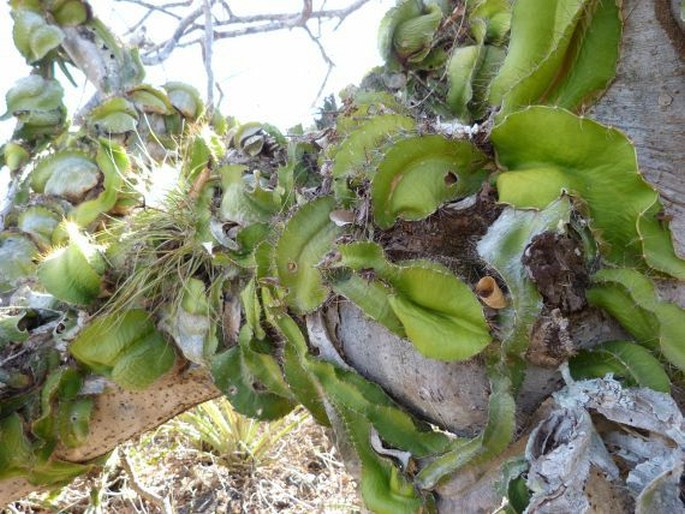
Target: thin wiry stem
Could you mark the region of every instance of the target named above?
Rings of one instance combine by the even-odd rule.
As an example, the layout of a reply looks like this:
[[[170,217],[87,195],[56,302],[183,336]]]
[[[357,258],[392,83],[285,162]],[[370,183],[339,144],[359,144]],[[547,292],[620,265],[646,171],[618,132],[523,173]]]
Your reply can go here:
[[[246,15],[237,15],[231,9],[228,0],[202,0],[201,5],[185,13],[179,13],[179,9],[193,7],[194,2],[171,2],[156,6],[145,0],[119,0],[135,4],[146,9],[143,19],[148,20],[151,11],[173,17],[177,24],[172,34],[165,40],[143,49],[142,60],[145,65],[156,65],[166,60],[176,48],[185,47],[196,44],[207,45],[209,31],[213,41],[253,34],[264,33],[301,27],[305,27],[309,20],[339,20],[338,26],[351,14],[366,4],[371,0],[355,0],[345,7],[334,9],[325,9],[323,4],[320,9],[314,9],[312,0],[303,0],[303,7],[300,12],[290,13],[269,13]],[[215,4],[221,7],[220,15],[211,9]],[[137,28],[142,27],[142,19],[133,25]],[[208,9],[212,19],[208,19]]]
[[[204,33],[203,50],[204,64],[207,77],[207,89],[206,94],[207,104],[210,114],[214,107],[214,79],[212,58],[213,56],[213,18],[211,8],[211,0],[203,0],[204,16]]]

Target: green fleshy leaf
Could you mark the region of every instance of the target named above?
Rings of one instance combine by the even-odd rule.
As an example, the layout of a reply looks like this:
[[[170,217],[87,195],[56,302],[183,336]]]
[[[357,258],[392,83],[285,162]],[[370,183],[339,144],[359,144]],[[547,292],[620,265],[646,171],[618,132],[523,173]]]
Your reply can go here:
[[[147,84],[141,84],[128,91],[127,95],[128,99],[142,111],[146,113],[152,113],[166,115],[173,113],[173,107],[166,93]]]
[[[79,305],[86,305],[94,301],[100,293],[101,278],[106,268],[106,264],[98,248],[93,245],[81,234],[74,228],[69,227],[68,231],[70,240],[67,246],[58,248],[49,253],[38,266],[37,275],[40,282],[50,294],[63,301]]]
[[[492,139],[500,164],[510,170],[498,176],[497,185],[500,200],[520,208],[543,208],[563,191],[580,198],[586,203],[591,226],[605,256],[616,264],[642,266],[646,263],[660,271],[681,279],[685,279],[685,262],[677,257],[672,247],[668,229],[657,224],[656,217],[659,208],[658,195],[640,176],[634,147],[625,135],[618,131],[560,109],[545,107],[532,107],[510,115],[492,131]]]
[[[268,391],[263,390],[263,385],[257,382],[255,377],[250,373],[245,363],[241,347],[237,346],[215,356],[212,365],[212,374],[216,385],[226,396],[236,411],[250,417],[265,420],[277,419],[289,413],[295,405],[288,399]]]
[[[121,387],[130,390],[142,390],[148,388],[163,375],[172,369],[176,360],[176,355],[172,347],[158,331],[154,330],[144,336],[140,337],[123,350],[117,357],[116,361],[111,371],[111,379]]]
[[[516,427],[516,403],[512,394],[512,385],[507,373],[501,369],[501,365],[492,365],[489,371],[491,390],[488,406],[488,421],[482,434],[472,439],[457,439],[452,442],[448,451],[434,459],[422,469],[416,477],[415,482],[421,489],[433,489],[442,478],[453,474],[458,470],[466,466],[477,466],[492,459],[504,451],[512,441]]]
[[[20,52],[26,59],[30,65],[42,59],[52,50],[60,46],[65,36],[63,32],[59,27],[48,24],[44,17],[40,14],[26,9],[14,9],[11,14],[14,20],[13,36],[14,44]]]
[[[486,42],[491,43],[500,44],[507,38],[511,24],[511,4],[510,0],[481,0],[477,2],[467,2],[467,7],[469,18],[470,30],[477,43],[482,43]],[[474,8],[469,4],[475,3]]]
[[[419,512],[425,501],[409,480],[388,459],[380,456],[371,443],[372,429],[376,429],[382,440],[391,446],[409,452],[412,457],[419,458],[441,452],[448,444],[450,439],[441,433],[419,424],[405,412],[397,407],[381,388],[353,372],[343,370],[325,362],[310,360],[308,366],[315,374],[331,405],[342,420],[342,436],[347,437],[362,463],[362,496],[367,507],[374,512],[392,513],[401,512]]]
[[[258,174],[252,175],[247,174],[247,167],[240,165],[226,165],[217,170],[221,178],[221,185],[223,192],[220,209],[220,218],[225,221],[231,221],[242,226],[246,226],[262,222],[268,222],[280,210],[280,200],[277,193],[264,189],[258,184],[248,185],[250,178],[255,182],[260,180]]]
[[[255,279],[251,279],[240,294],[241,302],[243,309],[246,324],[258,339],[263,339],[267,336],[261,324],[262,311],[257,292],[257,288]]]
[[[31,173],[31,187],[35,192],[61,196],[75,203],[80,202],[87,193],[98,184],[101,175],[97,165],[84,153],[71,150],[64,150],[41,160]]]
[[[490,80],[495,75],[503,60],[505,53],[503,49],[490,45],[476,45],[464,47],[455,47],[446,70],[449,84],[449,88],[446,100],[452,112],[463,122],[468,122],[483,117],[486,113],[485,97]]]
[[[59,0],[54,2],[51,8],[52,15],[57,23],[61,26],[77,26],[86,22],[90,17],[90,6],[80,0]]]
[[[58,423],[60,435],[60,439],[65,446],[69,448],[75,448],[83,445],[86,441],[89,434],[89,423],[94,403],[92,398],[79,398],[66,402],[60,406],[59,413]]]
[[[340,273],[330,279],[335,293],[345,297],[357,305],[369,317],[400,337],[407,337],[406,333],[401,321],[395,314],[388,299],[393,292],[388,286],[377,280],[367,280],[353,273]]]
[[[47,80],[37,75],[31,75],[16,82],[12,88],[6,94],[7,111],[0,119],[6,119],[13,115],[25,112],[38,111],[44,113],[51,113],[57,111],[62,106],[63,90],[58,81],[51,79]]]
[[[40,402],[41,406],[40,417],[31,424],[31,431],[39,440],[36,449],[36,456],[41,460],[48,460],[58,442],[59,435],[57,426],[58,422],[58,412],[61,405],[75,398],[82,386],[82,377],[75,369],[62,367],[51,372],[44,381],[41,391]]]
[[[155,330],[154,325],[145,311],[141,310],[132,310],[121,314],[114,314],[98,317],[91,321],[79,334],[69,347],[70,353],[79,361],[99,373],[109,374],[122,352],[140,338],[146,336]]]
[[[399,22],[395,27],[392,37],[393,49],[395,54],[402,62],[419,63],[427,57],[432,47],[434,36],[439,26],[443,16],[442,11],[439,6],[433,3],[425,4],[424,5],[419,16],[415,16]]]
[[[30,158],[30,153],[24,147],[17,143],[9,142],[2,147],[1,152],[5,163],[11,172],[14,172],[18,170],[28,162]]]
[[[8,232],[0,233],[0,292],[6,292],[12,289],[20,282],[22,278],[32,275],[36,267],[34,261],[38,256],[38,251],[35,245],[25,236]]]
[[[421,0],[403,0],[398,2],[396,6],[390,9],[384,16],[380,23],[378,38],[378,44],[381,57],[389,63],[395,62],[396,58],[394,52],[394,41],[395,33],[399,25],[421,15],[423,10],[423,6]]]
[[[412,118],[396,114],[382,114],[371,117],[359,124],[331,153],[331,158],[333,162],[331,173],[334,179],[339,182],[344,180],[348,177],[364,177],[370,172],[364,167],[369,167],[375,150],[394,136],[403,131],[410,131],[414,129],[416,124]]]
[[[574,379],[578,380],[590,378],[602,378],[609,373],[625,379],[630,386],[648,387],[657,391],[670,393],[670,382],[668,376],[659,362],[648,350],[633,342],[627,341],[609,341],[588,350],[584,350],[569,360],[570,371]]]
[[[116,143],[109,141],[101,141],[96,157],[96,162],[104,178],[102,186],[103,190],[96,198],[82,202],[72,210],[69,217],[81,227],[85,227],[97,219],[100,214],[110,211],[116,204],[119,193],[124,183],[124,176],[130,168],[130,162],[124,148]]]
[[[432,430],[428,426],[418,422],[402,409],[377,385],[367,380],[356,372],[344,370],[327,362],[310,359],[306,365],[312,370],[324,391],[327,399],[336,405],[343,406],[372,423],[383,440],[391,446],[410,452],[416,459],[436,454],[444,450],[451,440],[444,433]]]
[[[601,270],[592,277],[595,284],[585,295],[591,304],[602,308],[618,320],[624,328],[642,344],[651,348],[658,348],[666,359],[681,370],[685,370],[685,347],[682,336],[685,331],[685,311],[676,305],[660,300],[651,281],[636,270],[624,268]]]
[[[372,269],[387,285],[377,281],[366,284],[363,278],[333,272],[330,278],[335,288],[354,302],[372,318],[383,324],[396,334],[407,337],[422,354],[430,358],[442,360],[462,360],[467,359],[482,351],[492,339],[480,304],[469,287],[441,265],[428,261],[398,266],[388,263],[380,246],[369,241],[339,246],[341,257],[339,266],[359,271]],[[368,288],[367,296],[364,296],[364,287]]]
[[[587,9],[592,10],[591,19],[581,21],[573,37],[582,41],[573,48],[572,62],[564,64],[565,77],[548,97],[546,103],[572,109],[580,108],[582,110],[594,102],[606,89],[614,78],[619,55],[623,24],[620,1],[614,0],[605,1],[601,0],[588,5]]]
[[[339,266],[351,268],[356,271],[372,268],[382,276],[387,276],[392,274],[393,267],[386,259],[383,248],[377,243],[369,241],[360,241],[337,246],[340,256]]]
[[[28,234],[41,246],[45,248],[50,245],[53,232],[60,223],[60,216],[52,210],[44,206],[39,205],[35,205],[28,208],[18,216],[17,227],[23,232]]]
[[[25,316],[25,314],[16,315],[0,314],[0,350],[8,343],[17,343],[25,341],[29,335],[28,331],[19,327],[19,325]]]
[[[329,215],[334,206],[334,200],[329,197],[322,197],[301,207],[288,221],[277,244],[275,260],[281,284],[289,289],[285,300],[298,313],[311,312],[324,302],[329,292],[316,266],[330,250],[339,231],[338,227],[330,221]]]
[[[133,104],[120,97],[114,97],[100,104],[89,112],[87,117],[90,125],[97,131],[104,134],[120,134],[135,130],[137,126],[138,115]]]
[[[566,108],[574,108],[604,90],[614,75],[621,35],[622,21],[620,11],[615,0],[608,1],[592,0],[553,0],[540,4],[535,0],[520,0],[514,4],[511,24],[512,28],[511,39],[506,59],[491,85],[489,99],[491,104],[503,104],[502,112],[507,113],[521,106],[537,103],[553,103]]]
[[[27,477],[30,483],[34,485],[49,486],[64,486],[80,475],[82,475],[92,469],[94,465],[69,462],[56,459],[49,459],[48,461],[37,465],[31,468]]]
[[[308,347],[304,335],[295,321],[286,313],[274,305],[274,300],[266,288],[262,288],[264,309],[267,321],[285,341],[283,352],[283,373],[293,395],[312,415],[320,425],[331,426],[323,403],[320,390],[311,372],[306,366],[306,360],[308,353]]]
[[[395,314],[403,325],[408,337],[421,353],[430,358],[447,361],[468,359],[482,351],[492,339],[479,302],[468,286],[446,270],[441,271],[420,266],[399,267],[391,282],[396,292],[388,300]]]
[[[470,120],[468,105],[473,97],[473,87],[472,82],[483,52],[483,45],[472,45],[463,47],[455,46],[446,69],[449,85],[449,89],[446,101],[456,116],[461,120]]]
[[[215,324],[212,320],[212,311],[210,307],[209,294],[203,281],[195,278],[190,278],[183,285],[180,307],[173,306],[169,308],[160,326],[164,330],[171,335],[184,357],[190,361],[199,365],[207,366],[218,345]]]
[[[24,434],[23,425],[20,417],[15,413],[8,416],[0,420],[0,479],[6,479],[22,475],[25,468],[31,465],[32,459],[30,443]]]
[[[266,390],[284,398],[293,400],[293,396],[285,380],[277,359],[273,354],[276,349],[276,345],[267,336],[263,339],[256,339],[248,326],[244,325],[239,334],[239,346],[240,344],[244,364],[249,373],[259,381]]]
[[[167,93],[170,102],[176,110],[178,110],[186,119],[195,120],[204,112],[204,105],[198,92],[194,87],[182,82],[168,82],[163,86]]]
[[[128,389],[143,389],[147,387],[172,368],[175,361],[175,355],[173,349],[156,329],[146,312],[141,310],[133,310],[123,313],[116,313],[96,318],[83,329],[69,347],[70,353],[78,360],[98,373],[111,377],[119,385]]]
[[[498,324],[502,333],[503,346],[507,353],[522,356],[528,345],[530,332],[543,306],[542,298],[533,282],[529,279],[528,274],[521,261],[526,248],[535,236],[550,231],[563,231],[570,220],[571,206],[568,198],[560,198],[541,211],[527,211],[505,208],[500,216],[489,228],[487,234],[478,242],[477,250],[482,259],[495,269],[506,282],[512,304],[498,312]]]
[[[485,156],[474,146],[467,142],[450,140],[438,135],[432,135],[401,140],[393,145],[386,153],[373,179],[371,193],[375,220],[379,227],[386,229],[392,226],[398,217],[407,220],[418,220],[429,216],[444,202],[471,194],[479,189],[487,173],[483,167],[487,162]]]
[[[346,438],[356,453],[361,464],[361,493],[363,501],[370,512],[382,514],[416,514],[422,512],[427,501],[419,493],[414,487],[411,481],[387,458],[381,457],[373,448],[370,443],[373,425],[353,411],[341,405],[336,405],[336,413],[342,419],[344,428],[339,435]]]

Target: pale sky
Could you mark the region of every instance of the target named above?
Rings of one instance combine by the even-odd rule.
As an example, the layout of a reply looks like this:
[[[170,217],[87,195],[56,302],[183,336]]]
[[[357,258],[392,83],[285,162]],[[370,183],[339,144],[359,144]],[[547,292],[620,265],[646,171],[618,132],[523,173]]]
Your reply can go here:
[[[247,36],[235,39],[218,41],[214,47],[214,61],[215,79],[225,94],[221,107],[222,113],[236,116],[241,121],[267,121],[284,129],[301,122],[309,123],[314,110],[312,103],[326,72],[326,67],[317,49],[302,29]],[[394,0],[373,0],[350,16],[336,32],[330,31],[337,21],[322,26],[322,43],[336,65],[324,91],[324,95],[338,91],[350,83],[358,83],[368,69],[380,63],[376,41],[378,23],[386,11],[395,4]],[[196,86],[204,96],[205,74],[199,47],[178,50],[164,64],[148,70],[147,82],[158,86],[169,80],[178,80],[188,82]],[[0,60],[2,67],[0,74],[0,113],[5,111],[4,94],[14,81],[28,74],[29,68],[15,49],[11,39],[12,23],[7,2],[0,2]],[[134,20],[132,6],[126,2],[109,0],[93,0],[96,14],[108,25],[118,31],[124,31]],[[230,0],[231,7],[238,15],[258,12],[293,12],[301,8],[302,0]],[[91,92],[82,87],[76,88],[63,80],[68,106],[71,112],[90,97]],[[14,125],[14,120],[0,122],[0,141],[4,142],[10,135]],[[327,0],[326,8],[334,8],[349,3],[341,0]],[[172,30],[167,26],[148,27],[148,34],[153,35],[153,31],[163,32]],[[312,23],[312,30],[318,28]]]

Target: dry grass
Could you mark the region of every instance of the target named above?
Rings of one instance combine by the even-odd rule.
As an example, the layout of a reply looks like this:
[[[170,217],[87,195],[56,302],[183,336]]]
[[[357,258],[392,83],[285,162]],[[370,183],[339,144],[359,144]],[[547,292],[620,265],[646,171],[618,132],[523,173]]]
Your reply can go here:
[[[264,451],[259,460],[245,459],[241,461],[214,453],[178,429],[179,420],[174,420],[152,432],[142,436],[138,442],[130,442],[116,450],[102,470],[78,479],[71,485],[56,493],[30,496],[7,507],[7,513],[52,513],[59,512],[95,514],[100,513],[134,514],[171,513],[180,514],[225,513],[340,513],[361,512],[355,482],[346,472],[337,451],[328,438],[324,429],[299,410],[288,416],[278,427],[293,425],[285,434],[271,438],[268,450]],[[256,435],[275,429],[266,424],[261,424]]]

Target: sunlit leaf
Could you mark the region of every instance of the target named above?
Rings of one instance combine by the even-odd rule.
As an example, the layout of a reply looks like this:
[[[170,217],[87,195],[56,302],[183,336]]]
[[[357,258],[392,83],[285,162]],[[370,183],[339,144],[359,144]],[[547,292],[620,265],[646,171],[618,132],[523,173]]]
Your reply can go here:
[[[685,262],[677,257],[672,246],[669,230],[657,222],[658,194],[640,175],[634,147],[623,133],[588,119],[578,117],[565,110],[545,107],[532,107],[510,115],[492,131],[492,139],[500,164],[510,171],[498,175],[497,186],[500,200],[520,208],[543,208],[565,191],[586,203],[591,226],[606,258],[619,265],[647,265],[678,278],[685,278]]]
[[[98,184],[101,174],[96,163],[85,154],[74,150],[64,150],[39,161],[31,174],[31,186],[36,192],[59,196],[63,197],[75,203],[80,202],[87,193]]]
[[[319,306],[328,297],[328,290],[316,266],[331,248],[334,240],[340,229],[330,221],[329,215],[334,206],[334,200],[329,197],[322,197],[301,207],[288,221],[276,247],[276,264],[280,281],[288,290],[286,300],[291,307],[300,313],[310,312]]]
[[[551,0],[541,4],[535,0],[521,0],[514,3],[511,25],[512,29],[510,43],[505,61],[491,85],[489,99],[492,104],[503,104],[502,112],[508,113],[520,106],[542,103],[550,103],[571,109],[579,106],[605,89],[615,74],[622,24],[620,9],[616,0]]]
[[[442,203],[460,197],[467,196],[479,189],[487,173],[484,167],[487,161],[484,155],[472,145],[465,141],[450,140],[438,135],[432,135],[401,140],[388,149],[372,181],[372,202],[376,223],[382,228],[388,228],[394,224],[397,219],[416,220],[422,219],[433,213]]]
[[[77,228],[71,226],[68,230],[69,234],[69,243],[65,246],[56,248],[44,257],[37,270],[37,275],[40,282],[50,294],[64,301],[80,305],[88,304],[95,300],[100,292],[101,278],[106,268],[106,264],[99,248],[90,243],[85,236],[79,233]]]
[[[660,300],[654,287],[650,280],[636,270],[625,268],[617,269],[602,269],[592,277],[596,285],[587,291],[587,298],[590,303],[604,309],[619,321],[624,328],[642,344],[651,348],[659,349],[666,359],[681,370],[685,370],[685,346],[682,335],[685,331],[685,310],[674,304]]]
[[[42,59],[52,50],[59,47],[65,37],[63,31],[59,27],[49,24],[41,14],[25,9],[20,8],[12,10],[11,14],[14,20],[13,36],[14,44],[20,52],[26,59],[29,64],[34,63]]]
[[[95,318],[79,334],[69,347],[70,353],[78,360],[100,374],[109,376],[122,387],[129,389],[143,389],[149,386],[171,369],[175,361],[175,354],[172,347],[156,329],[146,312],[139,310],[133,310],[123,313],[116,313]]]

